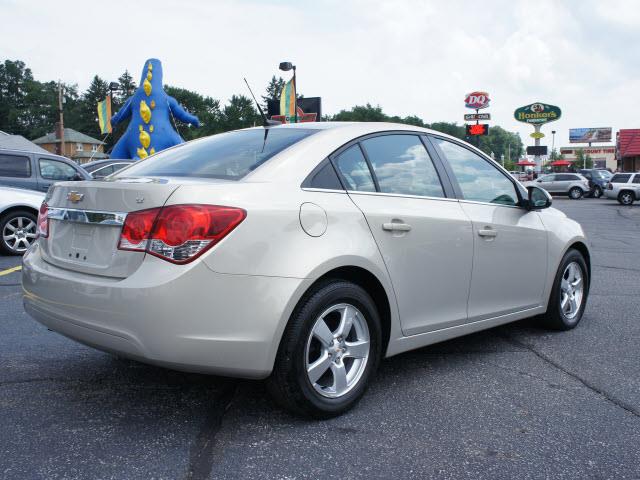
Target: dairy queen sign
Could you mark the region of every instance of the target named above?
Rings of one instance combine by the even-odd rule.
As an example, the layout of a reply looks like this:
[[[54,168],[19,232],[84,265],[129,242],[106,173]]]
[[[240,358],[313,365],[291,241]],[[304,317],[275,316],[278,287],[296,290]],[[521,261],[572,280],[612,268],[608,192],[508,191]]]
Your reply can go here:
[[[467,94],[465,98],[465,107],[476,110],[483,109],[488,107],[490,102],[489,93],[477,91]]]

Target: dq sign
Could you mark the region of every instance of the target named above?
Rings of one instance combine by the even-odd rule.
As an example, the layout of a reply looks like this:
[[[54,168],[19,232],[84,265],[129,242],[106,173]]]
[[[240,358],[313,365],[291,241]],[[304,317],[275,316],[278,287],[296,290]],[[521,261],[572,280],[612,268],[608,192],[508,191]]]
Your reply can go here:
[[[465,96],[465,107],[472,109],[483,109],[488,107],[490,102],[489,94],[486,92],[475,91]]]
[[[514,118],[518,121],[535,125],[540,125],[552,121],[558,120],[561,116],[561,110],[559,107],[538,102],[518,108],[514,113]]]

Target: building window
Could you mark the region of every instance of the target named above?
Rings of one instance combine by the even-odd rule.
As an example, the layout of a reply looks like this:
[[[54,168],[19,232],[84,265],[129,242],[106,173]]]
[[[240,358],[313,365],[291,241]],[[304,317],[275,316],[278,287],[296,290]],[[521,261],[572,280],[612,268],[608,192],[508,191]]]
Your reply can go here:
[[[93,152],[97,152],[98,150],[98,145],[96,144],[92,144],[92,146],[91,151]]]
[[[81,143],[76,143],[76,151],[81,152],[83,151],[83,144]]]

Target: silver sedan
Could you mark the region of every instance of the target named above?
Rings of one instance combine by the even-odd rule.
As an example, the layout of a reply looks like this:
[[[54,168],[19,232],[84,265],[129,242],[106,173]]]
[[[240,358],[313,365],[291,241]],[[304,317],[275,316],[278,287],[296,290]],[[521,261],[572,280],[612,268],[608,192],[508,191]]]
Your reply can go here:
[[[230,132],[182,144],[126,168],[103,182],[59,182],[49,191],[38,220],[39,237],[23,260],[24,303],[27,312],[50,329],[97,348],[168,368],[267,380],[270,391],[283,406],[302,415],[324,418],[345,412],[362,396],[382,358],[535,315],[550,329],[573,329],[582,317],[590,287],[590,252],[581,226],[553,208],[549,194],[534,185],[526,189],[486,155],[462,141],[437,132],[405,125],[378,123],[307,123]]]

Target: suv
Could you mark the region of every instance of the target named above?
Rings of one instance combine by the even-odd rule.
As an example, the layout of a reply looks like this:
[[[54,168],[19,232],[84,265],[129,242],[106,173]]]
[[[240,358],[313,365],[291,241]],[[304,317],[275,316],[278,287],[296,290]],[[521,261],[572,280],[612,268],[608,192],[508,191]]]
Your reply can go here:
[[[573,173],[555,173],[553,174],[543,175],[530,184],[540,186],[550,193],[558,195],[567,195],[572,199],[578,199],[590,192],[589,182],[586,178],[579,174]]]
[[[603,194],[609,180],[611,179],[612,175],[608,170],[602,169],[580,169],[579,172],[581,174],[588,180],[591,188],[591,195],[595,198],[600,198]]]
[[[618,173],[613,175],[607,186],[605,193],[605,197],[613,199],[617,199],[620,204],[625,205],[631,205],[636,200],[640,200],[640,173]]]
[[[69,180],[91,180],[92,178],[85,170],[74,162],[64,157],[52,154],[41,153],[18,150],[0,149],[0,185],[4,185],[33,190],[47,191],[50,185],[58,181]]]

